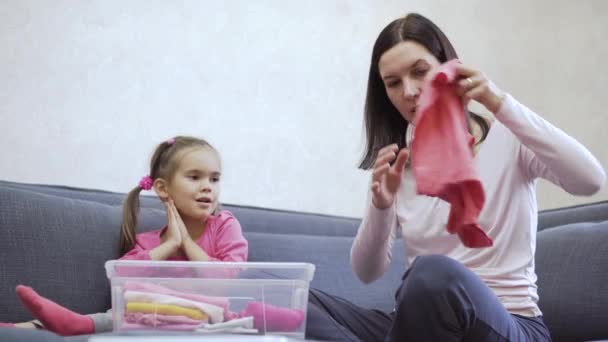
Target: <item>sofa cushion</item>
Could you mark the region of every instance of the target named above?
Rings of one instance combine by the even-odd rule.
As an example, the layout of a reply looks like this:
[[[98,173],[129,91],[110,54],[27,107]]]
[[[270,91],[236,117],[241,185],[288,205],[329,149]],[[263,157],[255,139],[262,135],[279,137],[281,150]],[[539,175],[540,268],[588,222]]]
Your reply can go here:
[[[61,342],[66,340],[62,337],[50,332],[42,330],[28,329],[0,328],[0,341],[5,342]]]
[[[6,308],[0,311],[0,321],[19,321],[32,319],[18,300],[14,290],[16,285],[23,284],[33,287],[42,295],[58,302],[77,312],[86,313],[100,312],[108,309],[110,302],[109,287],[104,268],[105,261],[116,258],[118,254],[117,244],[120,228],[121,208],[97,203],[54,196],[0,186],[0,260],[4,261],[0,265],[0,307]],[[166,220],[165,214],[161,211],[145,209],[140,217],[141,226],[150,227],[160,227]]]
[[[539,305],[543,313],[545,321],[549,328],[555,341],[584,341],[608,338],[608,278],[608,220],[597,223],[581,223],[566,225],[545,230],[538,234],[537,245],[536,267],[538,278]]]

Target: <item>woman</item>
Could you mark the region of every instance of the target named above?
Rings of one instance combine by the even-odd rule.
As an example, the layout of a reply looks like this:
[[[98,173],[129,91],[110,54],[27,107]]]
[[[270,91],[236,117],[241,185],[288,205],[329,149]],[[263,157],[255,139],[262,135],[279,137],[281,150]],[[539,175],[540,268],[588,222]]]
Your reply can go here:
[[[416,194],[414,178],[407,162],[415,115],[422,86],[440,65],[458,56],[443,31],[426,18],[417,14],[410,14],[392,22],[381,32],[374,45],[369,75],[365,114],[367,145],[361,168],[372,170],[368,207],[352,246],[351,261],[354,272],[364,283],[372,282],[383,274],[391,260],[391,248],[398,229],[402,232],[409,267],[397,292],[394,313],[385,313],[364,309],[319,291],[311,291],[312,307],[323,308],[343,333],[343,338],[371,341],[551,341],[539,308],[534,265],[537,223],[536,180],[539,176],[576,195],[593,195],[605,184],[605,174],[600,164],[585,147],[501,90],[476,69],[463,65],[457,67],[459,93],[465,102],[477,101],[494,114],[496,120],[488,121],[472,113],[467,113],[470,133],[476,138],[473,150],[475,166],[485,190],[485,205],[479,216],[479,224],[494,243],[492,247],[471,249],[464,246],[457,236],[447,233],[445,226],[450,208],[449,204],[439,199]]]

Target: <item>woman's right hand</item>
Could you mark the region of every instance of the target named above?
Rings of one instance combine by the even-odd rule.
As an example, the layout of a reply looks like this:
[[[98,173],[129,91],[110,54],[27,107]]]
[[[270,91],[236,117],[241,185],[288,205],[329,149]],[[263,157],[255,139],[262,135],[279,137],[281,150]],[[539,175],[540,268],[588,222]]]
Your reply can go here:
[[[401,184],[402,176],[405,166],[409,157],[409,150],[404,148],[399,150],[397,143],[383,147],[379,152],[373,167],[371,187],[372,195],[372,202],[375,207],[379,209],[386,209],[393,205],[395,196]],[[394,160],[395,162],[391,165]]]

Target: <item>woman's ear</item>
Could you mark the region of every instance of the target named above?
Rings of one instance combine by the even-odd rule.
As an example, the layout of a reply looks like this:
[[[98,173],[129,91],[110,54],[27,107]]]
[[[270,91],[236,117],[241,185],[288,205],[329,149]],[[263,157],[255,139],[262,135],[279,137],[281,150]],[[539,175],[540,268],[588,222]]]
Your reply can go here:
[[[169,199],[168,184],[165,180],[161,178],[158,178],[154,180],[153,185],[154,190],[159,198],[162,200],[160,201],[165,201]]]

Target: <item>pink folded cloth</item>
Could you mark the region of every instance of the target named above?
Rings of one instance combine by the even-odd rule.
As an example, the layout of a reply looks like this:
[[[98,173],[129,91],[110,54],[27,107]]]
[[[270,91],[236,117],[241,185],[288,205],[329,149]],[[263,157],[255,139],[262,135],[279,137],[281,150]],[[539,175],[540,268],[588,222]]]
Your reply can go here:
[[[158,330],[181,331],[191,331],[197,329],[200,325],[186,324],[170,324],[153,326],[135,323],[128,323],[126,322],[121,325],[120,330]]]
[[[139,291],[169,295],[181,298],[218,306],[224,309],[225,321],[231,318],[229,311],[229,300],[224,297],[216,297],[200,295],[173,290],[163,286],[149,283],[142,282],[128,281],[123,286],[124,291]]]
[[[163,294],[214,305],[224,308],[224,315],[225,321],[250,316],[254,317],[254,327],[260,331],[279,332],[292,332],[297,330],[301,325],[305,318],[305,313],[301,310],[278,307],[260,302],[250,302],[242,312],[229,312],[229,300],[224,297],[212,297],[177,291],[159,285],[141,282],[129,281],[123,285],[124,291],[143,291],[151,293]],[[125,323],[127,327],[133,329],[150,327],[150,325],[138,324],[142,322],[134,322],[134,317],[130,317],[130,322]],[[167,330],[192,330],[192,327],[187,328],[181,324],[168,324],[162,326],[172,326]],[[166,319],[166,316],[160,319]]]
[[[273,332],[292,332],[297,330],[303,322],[305,318],[305,313],[301,310],[292,309],[279,307],[259,302],[250,302],[244,310],[239,313],[240,317],[254,316],[254,327],[260,331]]]
[[[133,312],[129,312],[131,313],[126,313],[124,317],[126,322],[131,323],[135,323],[150,326],[156,326],[172,324],[180,324],[199,325],[208,321],[204,320],[197,320],[184,316],[167,315],[147,313]]]

